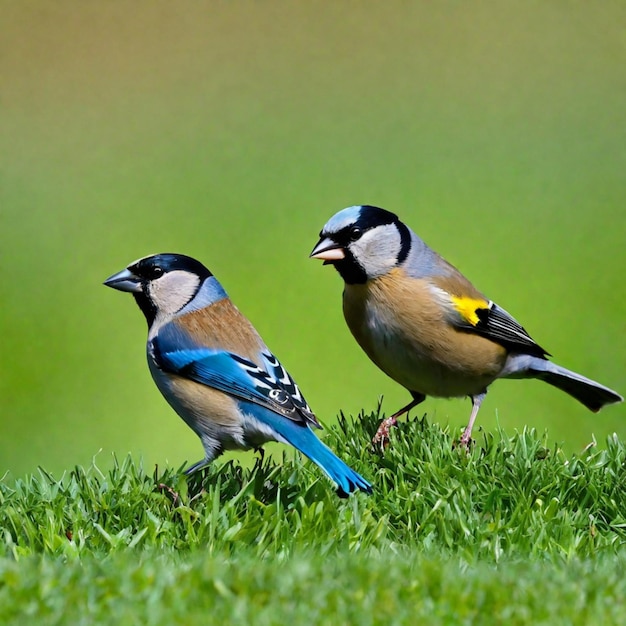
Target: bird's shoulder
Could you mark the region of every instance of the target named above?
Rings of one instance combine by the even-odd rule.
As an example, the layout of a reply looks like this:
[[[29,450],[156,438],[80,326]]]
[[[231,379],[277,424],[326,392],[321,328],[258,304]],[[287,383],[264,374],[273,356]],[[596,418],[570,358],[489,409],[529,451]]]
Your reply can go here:
[[[432,291],[440,301],[463,320],[475,326],[479,321],[478,311],[489,309],[491,303],[467,278],[452,266],[449,266],[454,270],[444,275],[433,276],[429,281]]]
[[[260,366],[258,354],[268,350],[259,334],[250,322],[228,298],[224,298],[208,306],[184,314],[173,319],[170,323],[184,332],[194,344],[212,348],[216,348],[233,353],[250,360]]]

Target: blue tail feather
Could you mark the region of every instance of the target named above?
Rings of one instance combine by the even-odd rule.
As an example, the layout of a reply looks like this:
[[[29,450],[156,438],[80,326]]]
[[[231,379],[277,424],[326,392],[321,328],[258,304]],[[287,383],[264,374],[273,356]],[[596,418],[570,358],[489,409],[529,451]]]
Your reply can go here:
[[[323,443],[317,437],[307,426],[297,426],[302,432],[304,441],[298,442],[288,439],[290,443],[317,465],[338,485],[340,495],[347,495],[358,489],[367,493],[372,493],[372,485],[338,457]]]
[[[339,495],[345,496],[358,489],[367,493],[372,493],[372,485],[338,457],[323,443],[317,437],[308,426],[293,422],[281,416],[276,415],[272,422],[272,427],[290,444],[315,463],[338,485]]]

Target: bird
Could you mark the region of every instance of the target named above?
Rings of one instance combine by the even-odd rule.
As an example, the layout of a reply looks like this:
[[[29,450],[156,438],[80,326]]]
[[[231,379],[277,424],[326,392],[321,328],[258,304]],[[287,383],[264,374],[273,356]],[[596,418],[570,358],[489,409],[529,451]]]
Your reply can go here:
[[[157,387],[170,405],[202,441],[205,457],[185,471],[190,474],[208,465],[225,450],[260,448],[266,442],[275,441],[291,445],[319,466],[337,485],[339,495],[344,496],[358,489],[370,493],[373,486],[335,455],[311,430],[322,427],[293,379],[266,345],[251,323],[232,302],[216,277],[199,261],[183,254],[161,253],[141,258],[104,281],[104,285],[133,295],[148,324],[147,357],[150,372]]]
[[[412,397],[411,402],[381,422],[373,440],[375,445],[388,446],[390,428],[397,425],[397,419],[430,396],[448,398],[469,397],[472,403],[469,420],[458,442],[468,447],[477,414],[491,383],[500,378],[537,378],[565,391],[595,413],[605,405],[623,401],[622,396],[611,389],[549,360],[549,355],[507,311],[481,293],[463,274],[432,249],[393,212],[372,205],[357,205],[340,210],[324,226],[310,256],[334,267],[344,281],[343,312],[350,331],[367,356],[387,375],[408,390]]]

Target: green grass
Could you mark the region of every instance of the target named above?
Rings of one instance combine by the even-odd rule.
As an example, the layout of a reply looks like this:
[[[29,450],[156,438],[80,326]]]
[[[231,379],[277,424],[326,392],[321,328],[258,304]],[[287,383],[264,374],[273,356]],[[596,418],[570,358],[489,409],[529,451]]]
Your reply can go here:
[[[148,473],[129,457],[104,473],[96,467],[78,467],[57,479],[42,469],[25,479],[0,483],[0,533],[4,555],[0,560],[0,624],[66,624],[279,623],[416,623],[599,624],[624,623],[626,609],[620,601],[626,594],[626,445],[612,436],[601,450],[592,447],[570,456],[531,429],[515,434],[480,432],[470,453],[453,446],[456,434],[414,418],[392,433],[392,446],[383,454],[370,452],[368,442],[377,425],[377,413],[356,420],[341,418],[325,437],[335,450],[376,485],[374,494],[340,499],[315,466],[287,452],[279,463],[270,456],[245,469],[235,461],[210,466],[203,474],[188,480],[172,469]]]

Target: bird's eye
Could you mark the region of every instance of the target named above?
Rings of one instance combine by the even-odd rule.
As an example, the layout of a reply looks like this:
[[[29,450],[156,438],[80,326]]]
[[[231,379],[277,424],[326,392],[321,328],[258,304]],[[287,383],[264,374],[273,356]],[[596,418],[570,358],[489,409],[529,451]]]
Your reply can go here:
[[[160,277],[164,274],[164,270],[159,266],[156,266],[152,269],[151,276],[152,279],[156,279]]]
[[[357,226],[352,226],[350,229],[349,233],[350,239],[351,241],[355,241],[359,239],[362,235],[362,229]]]

